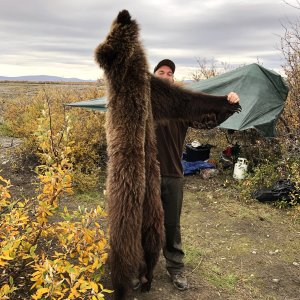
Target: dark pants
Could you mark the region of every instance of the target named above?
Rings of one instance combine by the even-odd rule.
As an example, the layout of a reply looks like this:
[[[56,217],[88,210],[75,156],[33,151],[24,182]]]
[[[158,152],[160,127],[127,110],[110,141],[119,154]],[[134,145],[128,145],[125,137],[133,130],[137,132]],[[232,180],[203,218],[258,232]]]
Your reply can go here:
[[[161,196],[163,205],[164,213],[164,220],[166,240],[163,250],[163,253],[166,259],[166,268],[170,274],[177,274],[182,272],[184,267],[183,259],[184,255],[182,248],[181,241],[180,222],[180,218],[182,206],[183,196],[183,178],[167,177],[161,177]]]

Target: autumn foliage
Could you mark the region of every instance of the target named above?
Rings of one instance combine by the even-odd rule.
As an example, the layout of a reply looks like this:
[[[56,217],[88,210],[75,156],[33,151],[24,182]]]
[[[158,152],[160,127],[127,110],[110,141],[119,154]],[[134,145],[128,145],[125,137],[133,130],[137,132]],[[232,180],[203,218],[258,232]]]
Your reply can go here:
[[[27,298],[38,299],[104,299],[104,294],[111,291],[104,288],[101,281],[107,256],[107,240],[101,222],[107,216],[100,206],[89,210],[79,206],[77,211],[70,212],[67,208],[61,208],[60,201],[64,195],[73,193],[72,185],[74,173],[74,141],[70,141],[70,119],[66,117],[61,128],[55,130],[51,125],[56,113],[52,113],[48,102],[41,115],[37,120],[37,128],[34,133],[38,148],[38,155],[42,163],[36,169],[39,181],[39,192],[36,199],[14,199],[10,192],[10,181],[0,177],[0,212],[1,216],[0,231],[0,299],[23,299]]]
[[[38,120],[42,115],[43,108],[45,102],[49,102],[51,109],[51,113],[56,117],[52,119],[51,126],[53,133],[57,133],[64,127],[66,111],[68,112],[69,121],[72,125],[72,129],[68,134],[70,139],[74,142],[72,146],[73,166],[73,185],[77,191],[84,192],[96,188],[99,184],[99,177],[105,168],[106,158],[105,119],[105,113],[77,108],[67,108],[63,104],[99,97],[103,95],[103,91],[95,87],[86,87],[80,90],[72,87],[67,88],[46,86],[41,85],[40,89],[34,94],[23,94],[16,96],[5,102],[3,115],[6,124],[15,137],[23,137],[23,141],[16,154],[18,158],[14,166],[17,171],[25,167],[31,167],[40,164],[40,158],[37,154],[38,144],[37,135],[35,134],[38,124]]]

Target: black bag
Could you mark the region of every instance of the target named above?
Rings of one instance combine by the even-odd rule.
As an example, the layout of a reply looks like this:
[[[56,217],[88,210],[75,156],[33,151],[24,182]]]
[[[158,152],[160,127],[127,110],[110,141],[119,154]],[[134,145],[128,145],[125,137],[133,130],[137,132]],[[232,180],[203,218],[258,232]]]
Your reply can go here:
[[[294,183],[287,179],[283,179],[279,180],[274,184],[272,188],[268,189],[261,189],[257,190],[252,193],[252,197],[262,202],[274,201],[284,199],[288,201],[292,199],[291,198],[290,193],[295,192],[295,185]]]
[[[199,147],[194,147],[190,144],[186,144],[186,161],[190,162],[199,161],[204,161],[210,158],[210,151],[212,147],[212,145],[208,144],[197,146]]]

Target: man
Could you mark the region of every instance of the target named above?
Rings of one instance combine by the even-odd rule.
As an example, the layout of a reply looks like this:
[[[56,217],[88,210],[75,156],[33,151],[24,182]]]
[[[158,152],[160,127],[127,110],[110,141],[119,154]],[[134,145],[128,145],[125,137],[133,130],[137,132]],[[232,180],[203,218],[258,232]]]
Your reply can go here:
[[[166,261],[166,268],[175,287],[180,290],[184,290],[188,289],[187,277],[183,274],[184,270],[184,265],[183,261],[184,255],[181,242],[180,221],[181,212],[183,197],[183,171],[181,163],[182,151],[187,130],[189,126],[188,122],[178,121],[170,121],[157,124],[156,131],[158,154],[158,159],[160,163],[161,175],[161,196],[163,205],[166,240],[163,251]],[[168,81],[173,84],[174,80],[175,65],[174,62],[168,59],[164,59],[158,63],[154,70],[154,75]],[[231,104],[239,102],[238,94],[232,92],[226,97]]]

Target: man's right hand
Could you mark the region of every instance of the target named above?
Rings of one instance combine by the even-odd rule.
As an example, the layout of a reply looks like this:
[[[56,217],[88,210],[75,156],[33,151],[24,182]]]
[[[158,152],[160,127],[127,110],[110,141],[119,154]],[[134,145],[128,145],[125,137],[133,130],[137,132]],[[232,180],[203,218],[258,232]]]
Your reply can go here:
[[[238,95],[234,92],[230,92],[227,96],[227,99],[230,104],[234,104],[239,103],[239,99]]]

